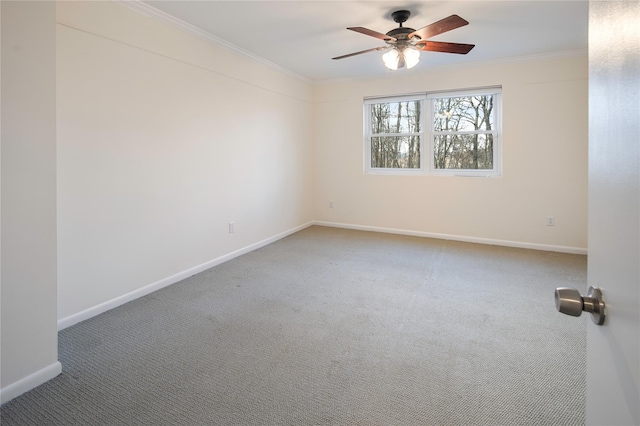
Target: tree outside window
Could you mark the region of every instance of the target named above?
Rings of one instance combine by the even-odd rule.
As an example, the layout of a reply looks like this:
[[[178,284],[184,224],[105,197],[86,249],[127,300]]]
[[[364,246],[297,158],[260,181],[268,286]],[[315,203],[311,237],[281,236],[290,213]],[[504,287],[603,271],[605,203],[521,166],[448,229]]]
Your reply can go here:
[[[500,147],[499,140],[501,101],[499,88],[385,98],[365,99],[365,172],[370,173],[399,174],[434,174],[480,176],[496,176],[500,174]]]
[[[433,169],[476,170],[494,170],[494,103],[495,95],[485,95],[438,98],[432,99],[433,107]]]
[[[370,109],[371,113],[371,168],[415,169],[420,168],[421,115],[422,100],[404,101],[372,104]]]

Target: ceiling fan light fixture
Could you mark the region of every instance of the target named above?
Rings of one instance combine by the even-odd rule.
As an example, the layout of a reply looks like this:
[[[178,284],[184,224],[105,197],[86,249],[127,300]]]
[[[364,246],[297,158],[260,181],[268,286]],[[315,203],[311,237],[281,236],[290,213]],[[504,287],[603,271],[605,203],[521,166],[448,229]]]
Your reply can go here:
[[[383,56],[382,54],[382,58],[386,67],[391,70],[397,70],[400,59],[400,52],[396,51],[398,50],[394,48],[386,52]]]
[[[466,54],[476,45],[470,44],[434,41],[427,39],[469,24],[470,23],[457,15],[453,15],[416,30],[402,25],[409,17],[411,13],[407,10],[399,10],[392,13],[393,20],[399,24],[398,28],[393,29],[385,34],[362,27],[348,27],[347,29],[382,40],[388,45],[364,50],[332,58],[333,60],[346,58],[374,51],[389,50],[381,56],[385,65],[389,70],[396,70],[403,67],[412,68],[420,62],[420,51],[431,51],[447,53]]]
[[[412,68],[419,62],[420,54],[419,50],[412,47],[407,47],[401,50],[398,47],[394,47],[382,56],[383,61],[386,67],[391,70],[396,70],[403,67]]]
[[[408,47],[404,49],[403,54],[406,63],[406,67],[409,69],[417,65],[420,59],[420,51],[412,47]]]

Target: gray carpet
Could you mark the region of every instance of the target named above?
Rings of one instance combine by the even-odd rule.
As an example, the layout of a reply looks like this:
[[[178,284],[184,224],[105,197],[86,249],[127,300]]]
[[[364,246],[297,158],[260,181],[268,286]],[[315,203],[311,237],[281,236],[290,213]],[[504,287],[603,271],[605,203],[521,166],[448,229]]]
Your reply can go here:
[[[553,290],[560,285],[586,289],[586,256],[581,256],[313,226],[277,242],[62,331],[59,340],[63,374],[1,408],[1,425],[540,425],[584,425],[585,397],[586,317],[572,318],[555,312]]]

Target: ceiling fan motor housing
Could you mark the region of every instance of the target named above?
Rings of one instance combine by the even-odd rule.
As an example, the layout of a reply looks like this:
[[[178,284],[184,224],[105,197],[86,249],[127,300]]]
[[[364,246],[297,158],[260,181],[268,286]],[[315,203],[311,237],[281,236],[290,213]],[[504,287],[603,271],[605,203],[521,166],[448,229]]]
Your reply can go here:
[[[386,35],[394,38],[401,42],[404,42],[409,40],[408,34],[414,33],[415,29],[407,27],[403,27],[402,24],[407,21],[410,16],[410,11],[406,10],[399,10],[392,13],[391,15],[394,21],[399,24],[399,27],[392,30],[386,33]],[[417,40],[420,38],[416,36]]]
[[[412,28],[406,27],[400,27],[387,32],[386,35],[388,36],[396,38],[398,40],[408,40],[408,35],[416,31]]]

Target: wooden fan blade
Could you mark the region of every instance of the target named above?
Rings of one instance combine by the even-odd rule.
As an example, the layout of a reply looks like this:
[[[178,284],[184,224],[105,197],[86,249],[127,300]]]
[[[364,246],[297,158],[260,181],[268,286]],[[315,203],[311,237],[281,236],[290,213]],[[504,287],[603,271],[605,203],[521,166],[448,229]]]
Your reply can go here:
[[[452,15],[448,17],[436,22],[419,29],[409,34],[407,38],[411,38],[417,36],[423,40],[469,24],[469,22],[457,15]]]
[[[354,56],[369,52],[376,51],[384,50],[388,48],[387,46],[382,46],[380,47],[374,48],[361,51],[348,54],[332,58],[334,60],[336,60]]]
[[[396,41],[396,38],[388,36],[388,35],[377,32],[363,27],[350,27],[346,29],[353,31],[361,33],[370,36],[386,41]]]
[[[428,41],[418,43],[415,47],[420,50],[427,51],[431,51],[447,53],[466,54],[476,46],[472,44],[466,44],[446,42]]]

